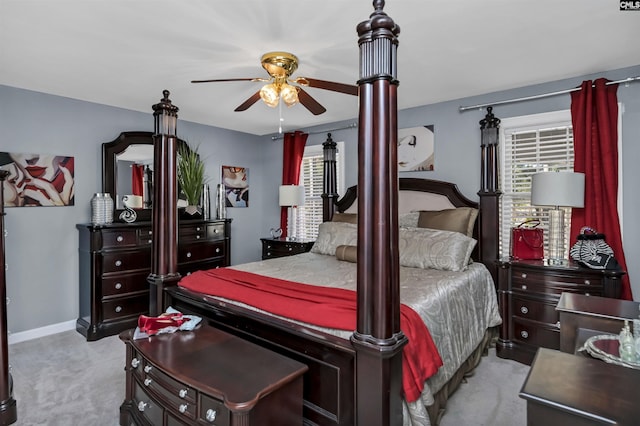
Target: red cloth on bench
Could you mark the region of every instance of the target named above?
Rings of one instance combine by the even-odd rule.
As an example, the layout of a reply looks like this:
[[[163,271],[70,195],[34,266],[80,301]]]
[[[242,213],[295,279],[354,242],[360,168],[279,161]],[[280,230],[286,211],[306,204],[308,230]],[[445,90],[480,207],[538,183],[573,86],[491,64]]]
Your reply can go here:
[[[323,327],[352,331],[356,329],[356,310],[357,296],[355,291],[298,283],[227,268],[221,268],[195,272],[185,277],[179,282],[179,286],[195,292],[235,300],[274,314]],[[403,349],[403,387],[406,401],[411,402],[419,398],[423,389],[425,380],[437,372],[442,363],[439,353],[426,326],[418,314],[403,303],[400,308],[402,330],[409,342]]]

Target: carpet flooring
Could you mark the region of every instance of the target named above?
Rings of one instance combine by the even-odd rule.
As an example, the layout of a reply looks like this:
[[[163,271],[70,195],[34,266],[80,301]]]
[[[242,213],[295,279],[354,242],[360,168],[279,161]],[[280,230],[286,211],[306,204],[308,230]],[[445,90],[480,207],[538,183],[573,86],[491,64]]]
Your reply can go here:
[[[14,381],[14,397],[17,403],[18,420],[16,425],[25,426],[39,425],[54,426],[115,426],[119,424],[119,406],[124,401],[125,379],[124,367],[125,359],[125,347],[116,335],[93,342],[87,342],[76,330],[57,334],[14,344],[9,346],[9,360]],[[466,380],[449,400],[441,426],[518,426],[527,424],[525,402],[517,396],[529,370],[528,366],[496,357],[495,350],[490,350],[489,356],[483,358],[474,375]]]

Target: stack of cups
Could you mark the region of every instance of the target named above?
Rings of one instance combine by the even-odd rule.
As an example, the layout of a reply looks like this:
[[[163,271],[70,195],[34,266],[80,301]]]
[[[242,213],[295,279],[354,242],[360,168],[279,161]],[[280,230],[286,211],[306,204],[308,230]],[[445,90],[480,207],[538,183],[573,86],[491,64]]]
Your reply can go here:
[[[91,200],[91,223],[96,225],[99,224],[107,224],[113,222],[113,215],[114,203],[109,193],[95,193]]]

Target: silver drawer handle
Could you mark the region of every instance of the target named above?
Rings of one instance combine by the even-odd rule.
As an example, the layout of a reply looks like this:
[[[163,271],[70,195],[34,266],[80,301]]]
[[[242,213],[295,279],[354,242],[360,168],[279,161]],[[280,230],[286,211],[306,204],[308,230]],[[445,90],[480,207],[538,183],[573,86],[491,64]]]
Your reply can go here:
[[[271,245],[267,245],[267,249],[271,249]]]
[[[136,358],[133,358],[131,361],[131,365],[133,368],[137,368],[140,363],[140,360]]]
[[[585,293],[585,296],[590,296],[590,293]]]
[[[144,411],[147,406],[149,404],[142,401],[140,401],[137,407],[140,412],[144,412]]]
[[[557,321],[555,325],[557,329],[560,329],[561,327],[560,321]]]
[[[520,333],[522,338],[527,339],[529,334],[528,333],[527,331],[521,331],[521,333]]]
[[[118,283],[115,284],[115,289],[119,290],[120,289],[122,288],[122,284],[118,282]]]
[[[590,285],[591,284],[590,280],[586,280],[584,281],[585,285]]]
[[[292,249],[294,248],[290,247],[289,246],[288,251],[292,251]]]
[[[202,229],[200,227],[196,227],[196,231],[200,231]]]
[[[119,235],[116,240],[118,241],[116,242],[121,242],[125,239],[120,235]]]
[[[186,404],[181,404],[179,407],[180,414],[181,413],[185,413],[187,411],[188,407],[188,405]]]
[[[271,256],[271,253],[269,252],[267,252],[267,256]]]
[[[120,260],[118,260],[114,263],[116,264],[114,265],[118,267],[122,265],[122,261]]]
[[[216,233],[216,234],[220,232],[220,230],[218,229],[214,229],[214,233]]]
[[[187,258],[191,258],[192,256],[191,252],[187,252],[186,255]]]
[[[528,313],[528,308],[526,306],[522,306],[520,309],[521,313],[526,314]]]
[[[152,381],[152,379],[148,378],[147,377],[144,381],[144,385],[148,387],[149,386],[151,385]]]
[[[206,412],[205,417],[208,422],[214,422],[216,419],[217,414],[216,410],[210,409],[209,408]]]
[[[179,397],[181,398],[185,398],[187,396],[188,390],[186,389],[181,389],[179,392]]]
[[[198,235],[197,234],[196,239],[200,239],[201,237],[202,236]]]
[[[120,313],[121,312],[123,308],[121,306],[117,306],[115,309],[116,314],[117,313]]]
[[[527,278],[527,274],[526,273],[522,273],[521,276],[524,280],[525,279]]]
[[[144,368],[144,372],[147,373],[151,372],[153,368],[151,365],[146,365]]]
[[[527,285],[523,285],[521,286],[522,290],[527,290]]]
[[[149,238],[148,243],[151,244],[152,242],[151,238],[150,240]]]
[[[220,248],[216,248],[216,253],[220,253],[221,249]]]

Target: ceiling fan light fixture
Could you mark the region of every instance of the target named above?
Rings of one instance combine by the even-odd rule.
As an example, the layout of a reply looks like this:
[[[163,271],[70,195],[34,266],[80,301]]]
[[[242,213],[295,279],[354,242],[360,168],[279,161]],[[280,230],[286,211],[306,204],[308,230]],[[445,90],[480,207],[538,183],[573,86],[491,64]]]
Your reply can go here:
[[[299,102],[298,96],[298,92],[297,88],[286,83],[282,85],[280,92],[280,96],[285,104],[289,107],[293,106]]]
[[[277,106],[279,101],[279,93],[278,88],[275,84],[271,83],[271,84],[264,85],[260,91],[260,97],[264,103],[273,108]]]

